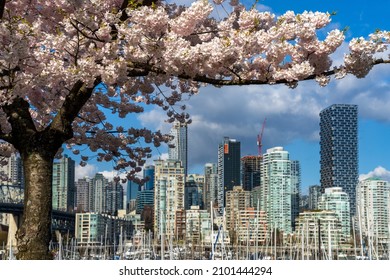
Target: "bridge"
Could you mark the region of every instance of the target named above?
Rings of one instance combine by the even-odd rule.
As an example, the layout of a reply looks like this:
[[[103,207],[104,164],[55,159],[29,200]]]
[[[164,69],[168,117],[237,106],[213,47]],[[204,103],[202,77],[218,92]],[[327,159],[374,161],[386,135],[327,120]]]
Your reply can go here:
[[[24,194],[24,190],[19,186],[0,185],[0,214],[3,213],[11,214],[11,220],[8,234],[9,238],[14,240],[14,235],[18,227],[20,226],[21,218],[23,214],[24,205],[23,204]],[[67,233],[74,235],[75,227],[75,213],[71,213],[57,210],[52,210],[52,232],[56,232]]]

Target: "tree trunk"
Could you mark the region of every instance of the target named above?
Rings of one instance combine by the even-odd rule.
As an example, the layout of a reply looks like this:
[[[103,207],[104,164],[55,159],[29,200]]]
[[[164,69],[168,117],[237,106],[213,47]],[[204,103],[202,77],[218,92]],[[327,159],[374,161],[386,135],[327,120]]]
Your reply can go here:
[[[18,231],[16,236],[18,253],[16,258],[27,260],[40,260],[53,258],[49,251],[49,245],[51,238],[52,193],[52,176],[54,153],[43,149],[36,149],[25,153],[21,152],[21,156],[23,164],[25,181],[24,204],[24,209],[22,225]]]

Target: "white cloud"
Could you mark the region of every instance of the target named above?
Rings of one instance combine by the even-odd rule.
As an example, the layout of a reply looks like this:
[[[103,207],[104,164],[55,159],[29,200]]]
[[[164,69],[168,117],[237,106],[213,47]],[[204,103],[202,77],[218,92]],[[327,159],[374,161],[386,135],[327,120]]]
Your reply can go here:
[[[360,175],[359,178],[360,181],[369,178],[374,177],[378,177],[384,180],[389,181],[390,181],[390,171],[385,168],[381,166],[379,166],[374,169],[374,170],[369,172],[369,173]]]
[[[141,124],[141,125],[146,127],[152,130],[159,130],[163,133],[168,133],[170,129],[171,125],[166,122],[167,118],[168,118],[166,114],[161,108],[158,107],[155,109],[150,110],[138,115],[137,117]]]
[[[98,168],[98,167],[92,164],[87,164],[86,166],[76,165],[75,170],[75,180],[81,179],[85,177],[90,177],[90,178],[94,177],[97,172]]]

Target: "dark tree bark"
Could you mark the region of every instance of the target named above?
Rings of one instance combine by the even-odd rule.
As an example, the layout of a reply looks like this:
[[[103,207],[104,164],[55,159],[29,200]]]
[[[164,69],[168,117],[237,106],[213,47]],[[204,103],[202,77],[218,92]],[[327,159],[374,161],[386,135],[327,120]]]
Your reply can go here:
[[[18,231],[16,236],[18,247],[17,259],[36,260],[51,259],[54,257],[50,254],[48,245],[51,239],[51,225],[52,203],[52,176],[54,153],[46,151],[43,144],[41,151],[23,152],[21,156],[23,164],[25,183],[24,213],[21,227]]]
[[[91,96],[95,86],[100,83],[100,78],[97,78],[93,87],[89,88],[84,87],[81,81],[76,82],[70,91],[57,115],[49,125],[43,130],[37,130],[33,120],[29,111],[29,103],[21,98],[15,98],[11,104],[4,105],[3,109],[7,116],[13,131],[9,134],[4,134],[0,132],[0,138],[12,144],[20,153],[23,164],[25,180],[24,205],[22,224],[18,231],[16,236],[18,253],[16,258],[24,260],[40,260],[53,258],[49,251],[49,246],[51,235],[52,193],[52,174],[54,157],[61,146],[69,139],[73,137],[72,123],[83,106]]]

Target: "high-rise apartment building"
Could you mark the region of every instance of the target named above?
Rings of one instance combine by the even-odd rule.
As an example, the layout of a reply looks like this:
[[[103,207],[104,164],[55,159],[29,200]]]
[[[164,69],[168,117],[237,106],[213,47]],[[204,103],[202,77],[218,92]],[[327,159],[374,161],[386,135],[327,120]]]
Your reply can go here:
[[[390,183],[384,180],[377,178],[369,178],[359,182],[356,195],[357,197],[357,221],[364,236],[377,240],[380,243],[388,244],[390,241]]]
[[[322,186],[317,185],[313,185],[309,187],[309,198],[308,205],[310,210],[314,210],[318,209],[318,202],[320,197],[324,192],[324,187]]]
[[[245,156],[241,158],[242,178],[242,185],[245,191],[251,191],[256,187],[260,186],[261,174],[260,175],[261,169],[262,156],[257,155],[259,156]]]
[[[227,191],[226,196],[226,205],[225,209],[226,217],[226,226],[229,231],[233,231],[236,229],[238,221],[238,214],[240,210],[245,210],[251,206],[250,192],[243,189],[242,186],[233,186],[233,190]]]
[[[65,155],[61,158],[59,162],[55,162],[53,165],[52,191],[52,201],[53,209],[57,210],[66,211],[72,211],[75,206],[75,161]]]
[[[2,165],[0,165],[0,184],[3,185],[8,185],[24,187],[24,180],[22,164],[20,156],[14,153],[9,157],[2,160],[6,160],[6,164]]]
[[[268,226],[273,229],[278,229],[286,233],[291,233],[294,225],[292,220],[295,216],[297,211],[293,209],[293,202],[295,208],[300,206],[295,204],[296,194],[299,198],[299,188],[300,180],[299,163],[289,159],[289,153],[281,147],[275,147],[267,150],[267,151],[263,156],[263,162],[261,171],[262,177],[259,197],[260,209],[266,212],[268,216]]]
[[[92,208],[91,202],[92,202],[90,193],[92,190],[92,181],[90,178],[86,177],[84,178],[79,179],[75,182],[76,196],[76,202],[77,212],[90,212]]]
[[[221,215],[226,203],[226,192],[233,190],[233,187],[241,185],[241,180],[240,171],[241,173],[240,163],[241,155],[240,142],[234,139],[230,139],[229,137],[224,137],[224,141],[219,144],[218,151],[218,203],[218,210]]]
[[[93,212],[104,213],[105,213],[106,209],[106,190],[108,183],[108,179],[104,177],[104,175],[98,172],[92,180],[92,191],[90,192],[92,201],[91,203]]]
[[[211,201],[213,205],[217,205],[218,203],[218,180],[217,165],[214,163],[206,163],[204,169],[205,183],[204,181],[203,196],[204,208],[210,211],[211,203]]]
[[[176,234],[176,220],[177,212],[184,211],[184,188],[185,178],[184,169],[182,166],[181,161],[173,160],[155,160],[155,175],[154,198],[154,235],[160,239],[163,235],[166,241],[170,238],[175,238]]]
[[[169,143],[169,148],[168,152],[170,160],[176,160],[181,161],[182,165],[185,175],[187,175],[188,167],[188,159],[187,161],[188,153],[188,133],[187,124],[176,121],[174,123],[170,133],[173,139]]]
[[[301,172],[300,165],[299,161],[295,160],[292,160],[291,163],[291,218],[293,230],[295,229],[295,221],[298,216],[299,216],[300,208],[300,199],[301,193],[300,195],[301,185]]]
[[[357,105],[341,104],[334,104],[320,112],[320,183],[324,188],[339,187],[348,194],[350,203],[350,214],[355,216],[356,187],[358,183],[358,109]]]
[[[321,195],[319,200],[318,205],[319,210],[327,210],[335,212],[341,224],[341,230],[343,241],[349,241],[350,237],[351,228],[350,209],[350,201],[349,197],[346,192],[345,192],[339,187],[334,187],[332,188],[325,188],[325,193]]]
[[[118,211],[124,208],[124,195],[123,186],[118,182],[112,181],[107,184],[105,198],[106,196],[106,208],[105,213],[112,215],[117,215]]]
[[[205,175],[194,174],[190,174],[186,176],[185,189],[185,209],[187,210],[191,209],[191,206],[199,206],[202,210],[204,205],[203,200],[204,176]]]

